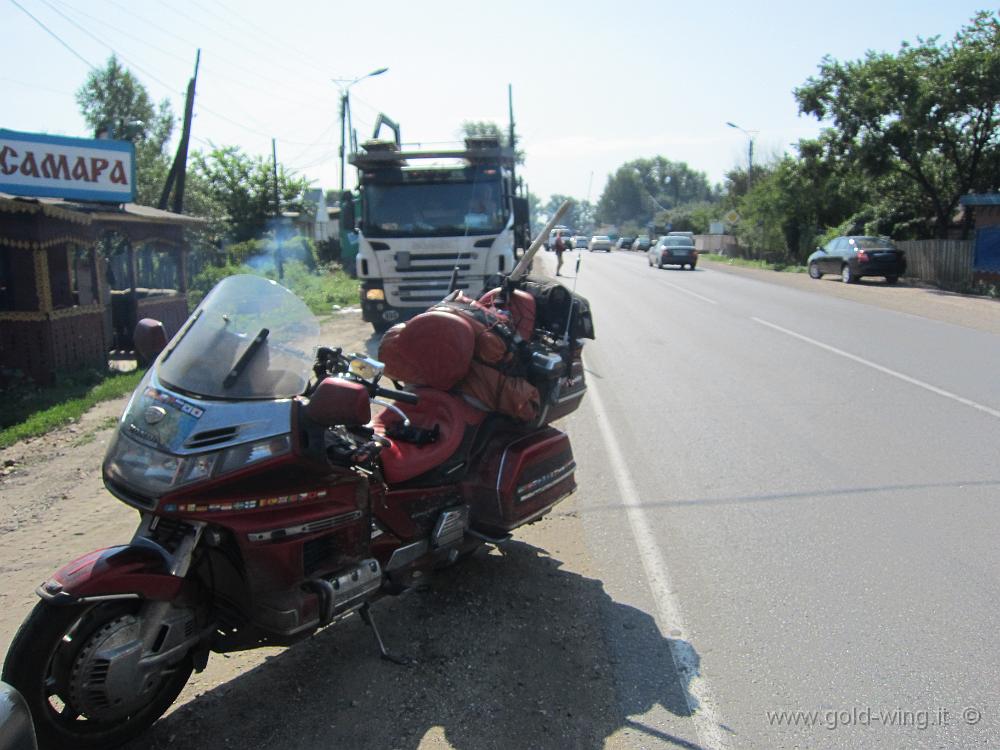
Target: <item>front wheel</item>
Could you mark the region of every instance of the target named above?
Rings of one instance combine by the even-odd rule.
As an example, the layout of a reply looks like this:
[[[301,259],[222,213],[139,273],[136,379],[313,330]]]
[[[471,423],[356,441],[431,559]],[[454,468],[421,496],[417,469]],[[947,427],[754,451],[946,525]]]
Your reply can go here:
[[[141,644],[139,608],[135,602],[58,606],[39,601],[13,638],[3,668],[2,679],[19,690],[30,707],[40,747],[82,750],[117,747],[143,732],[165,712],[185,685],[193,668],[190,654],[170,663],[152,664],[143,671],[131,668],[144,654]]]
[[[820,279],[823,275],[818,266],[816,262],[811,262],[808,267],[808,273],[810,277],[815,280]]]

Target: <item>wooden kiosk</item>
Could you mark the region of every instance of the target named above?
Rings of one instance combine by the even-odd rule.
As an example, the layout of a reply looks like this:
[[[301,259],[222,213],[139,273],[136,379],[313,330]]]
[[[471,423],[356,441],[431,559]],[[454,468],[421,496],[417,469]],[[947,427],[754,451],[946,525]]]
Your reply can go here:
[[[140,317],[154,317],[163,321],[170,336],[187,318],[186,240],[183,228],[202,224],[202,220],[131,203],[133,177],[131,143],[112,141],[94,141],[0,131],[0,387],[20,373],[46,384],[52,381],[57,371],[91,367],[105,369],[111,350],[131,350],[131,333]]]

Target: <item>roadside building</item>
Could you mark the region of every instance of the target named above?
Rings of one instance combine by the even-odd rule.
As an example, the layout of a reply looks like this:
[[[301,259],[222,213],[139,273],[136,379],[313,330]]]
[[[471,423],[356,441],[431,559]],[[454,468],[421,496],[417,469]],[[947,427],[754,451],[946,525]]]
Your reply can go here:
[[[965,210],[972,210],[975,230],[972,277],[974,283],[1000,284],[1000,194],[994,193],[965,195],[959,200]]]
[[[107,366],[110,349],[131,350],[134,324],[143,317],[158,318],[171,336],[187,318],[186,227],[201,224],[201,220],[132,203],[134,176],[131,143],[64,138],[0,130],[0,384],[22,373],[40,382],[50,382],[58,370]]]

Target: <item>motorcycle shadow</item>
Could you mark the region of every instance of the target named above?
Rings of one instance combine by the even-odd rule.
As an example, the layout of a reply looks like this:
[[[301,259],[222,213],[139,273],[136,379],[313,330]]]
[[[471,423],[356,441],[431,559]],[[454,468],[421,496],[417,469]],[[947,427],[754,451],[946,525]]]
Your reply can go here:
[[[670,650],[680,644],[662,636],[650,614],[610,599],[600,581],[563,569],[563,563],[539,547],[512,541],[499,550],[483,553],[439,573],[421,590],[375,604],[373,613],[389,649],[417,660],[407,668],[379,660],[372,635],[356,615],[272,657],[265,662],[201,694],[160,721],[130,748],[206,748],[220,745],[262,748],[459,748],[604,748],[609,737],[611,746],[632,745],[620,735],[631,733],[689,749],[699,746],[632,718],[655,709],[686,717],[697,704],[687,690],[687,679],[697,672],[698,657],[685,642],[687,676],[679,679]]]

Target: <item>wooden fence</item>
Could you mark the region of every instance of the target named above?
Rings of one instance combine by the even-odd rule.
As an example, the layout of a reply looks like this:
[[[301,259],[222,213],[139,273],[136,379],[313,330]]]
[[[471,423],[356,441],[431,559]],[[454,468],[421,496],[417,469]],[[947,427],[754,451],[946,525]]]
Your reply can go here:
[[[917,240],[896,242],[897,246],[906,253],[907,265],[907,276],[917,278],[931,283],[949,285],[960,285],[972,283],[974,248],[974,240]]]

